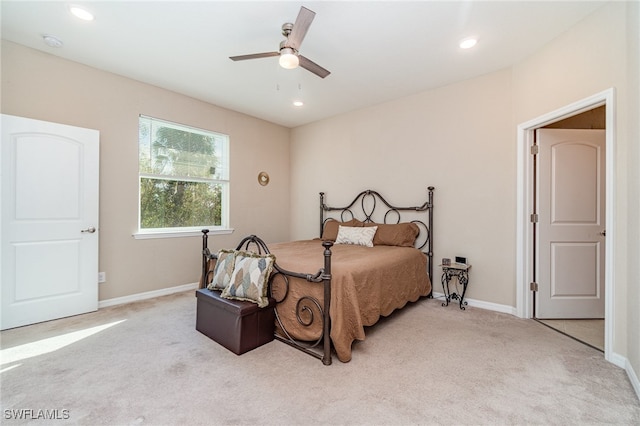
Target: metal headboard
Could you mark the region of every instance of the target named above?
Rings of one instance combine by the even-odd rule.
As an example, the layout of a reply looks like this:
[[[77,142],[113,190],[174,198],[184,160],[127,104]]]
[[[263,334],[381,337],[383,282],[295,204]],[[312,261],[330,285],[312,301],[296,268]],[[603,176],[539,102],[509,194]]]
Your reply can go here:
[[[428,270],[429,278],[433,281],[433,199],[434,187],[429,185],[428,190],[427,202],[419,206],[403,207],[395,206],[390,203],[381,195],[377,191],[371,190],[367,190],[363,191],[356,196],[351,203],[343,207],[338,207],[328,206],[325,202],[325,193],[320,191],[320,238],[323,232],[325,223],[330,220],[336,220],[331,217],[327,217],[327,212],[336,211],[340,212],[340,220],[343,222],[356,218],[366,223],[375,221],[373,217],[376,213],[380,216],[385,224],[401,222],[401,212],[427,212],[427,219],[426,224],[423,220],[415,219],[409,221],[418,225],[421,230],[415,247],[421,250],[426,247],[425,253],[428,257]],[[382,211],[376,209],[379,201],[384,207],[381,207]],[[358,213],[362,213],[359,218],[354,215],[355,208]],[[395,216],[395,222],[392,221]]]

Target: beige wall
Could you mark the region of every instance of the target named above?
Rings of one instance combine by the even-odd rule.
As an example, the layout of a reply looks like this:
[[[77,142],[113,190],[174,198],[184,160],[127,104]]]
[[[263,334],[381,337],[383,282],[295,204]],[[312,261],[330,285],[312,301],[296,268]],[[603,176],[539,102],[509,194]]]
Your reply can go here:
[[[610,88],[615,88],[615,164],[614,225],[615,229],[614,262],[614,324],[613,351],[626,357],[635,352],[631,358],[634,371],[640,371],[640,362],[637,348],[640,344],[640,329],[637,318],[630,310],[636,311],[640,303],[638,292],[638,223],[638,193],[637,170],[638,166],[637,91],[631,92],[635,82],[637,88],[637,63],[638,59],[637,40],[633,51],[631,40],[638,37],[638,23],[637,6],[630,2],[615,2],[606,5],[555,40],[539,52],[513,68],[513,97],[516,123],[521,123]],[[635,235],[629,230],[635,230]]]
[[[468,298],[511,306],[516,304],[515,246],[516,242],[516,153],[517,125],[610,88],[616,88],[616,212],[614,353],[630,357],[635,372],[640,371],[640,346],[638,257],[638,113],[637,98],[629,94],[633,79],[637,79],[638,44],[630,45],[626,41],[638,33],[637,5],[615,1],[600,9],[537,53],[513,68],[293,129],[291,150],[292,238],[303,238],[316,235],[316,193],[322,189],[332,200],[343,201],[357,191],[370,187],[392,195],[400,203],[419,198],[427,185],[435,185],[435,259],[463,254],[473,263]],[[627,236],[630,229],[635,237]]]
[[[362,189],[375,189],[395,205],[417,204],[426,201],[426,187],[435,185],[434,206],[434,258],[437,262],[443,257],[466,256],[473,266],[472,279],[467,293],[468,297],[515,307],[515,189],[516,155],[510,93],[511,71],[505,70],[474,79],[294,129],[292,133],[292,238],[305,238],[317,236],[318,210],[317,193],[324,190],[329,204],[346,204]],[[442,291],[436,284],[435,291]]]
[[[627,48],[628,104],[628,142],[629,147],[626,165],[629,174],[628,199],[629,197],[628,230],[629,239],[628,256],[629,261],[628,284],[628,350],[627,357],[636,374],[640,374],[640,308],[640,247],[640,2],[634,2],[628,5],[627,16]]]
[[[137,143],[139,113],[230,135],[231,189],[230,221],[235,233],[211,238],[212,245],[217,248],[234,246],[242,236],[257,233],[267,241],[281,241],[289,238],[289,129],[215,106],[172,92],[58,58],[48,54],[2,41],[2,113],[96,129],[100,131],[100,221],[99,270],[107,272],[107,282],[100,285],[100,300],[109,299],[196,282],[199,278],[201,239],[197,237],[137,240],[131,236],[137,230],[138,204],[138,163]],[[263,169],[271,175],[271,183],[264,188],[257,183],[257,174]]]

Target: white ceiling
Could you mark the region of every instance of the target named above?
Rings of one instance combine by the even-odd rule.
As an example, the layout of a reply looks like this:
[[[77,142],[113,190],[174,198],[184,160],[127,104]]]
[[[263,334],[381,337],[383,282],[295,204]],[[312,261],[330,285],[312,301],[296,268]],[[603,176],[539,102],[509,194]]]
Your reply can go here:
[[[530,55],[605,3],[601,1],[312,1],[137,1],[49,1],[41,2],[1,0],[2,38],[58,56],[178,92],[217,105],[289,127],[294,127],[348,111],[362,108],[509,67]],[[281,40],[281,24],[295,20],[301,5],[317,13],[299,52],[332,72],[324,80],[301,68],[286,70],[280,68],[276,57],[237,62],[230,61],[229,56],[276,51]],[[93,22],[80,21],[69,13],[68,4],[81,4],[96,16]],[[459,50],[458,41],[471,35],[479,37],[478,45],[470,50]],[[65,44],[59,48],[48,47],[42,40],[44,34],[56,35]],[[291,99],[300,96],[305,101],[305,107],[292,107]]]

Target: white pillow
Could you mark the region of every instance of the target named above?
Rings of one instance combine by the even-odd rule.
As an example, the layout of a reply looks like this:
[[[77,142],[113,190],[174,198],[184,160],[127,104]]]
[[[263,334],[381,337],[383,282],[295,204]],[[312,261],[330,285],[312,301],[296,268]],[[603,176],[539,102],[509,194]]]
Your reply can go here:
[[[339,225],[338,233],[335,244],[347,244],[364,246],[369,247],[373,247],[373,239],[377,230],[378,226],[364,227],[350,227]]]

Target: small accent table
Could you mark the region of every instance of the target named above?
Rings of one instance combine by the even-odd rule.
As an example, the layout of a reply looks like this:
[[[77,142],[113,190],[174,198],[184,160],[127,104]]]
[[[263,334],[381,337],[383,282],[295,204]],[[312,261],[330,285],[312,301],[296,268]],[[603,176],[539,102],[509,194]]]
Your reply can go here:
[[[451,300],[459,300],[460,309],[465,310],[467,303],[464,299],[469,280],[469,270],[471,266],[470,264],[453,263],[449,265],[439,265],[442,269],[443,273],[441,279],[446,301],[442,303],[442,306],[448,306]],[[456,277],[458,281],[463,287],[462,294],[460,295],[455,292],[451,293],[449,289],[449,284],[452,277]]]

